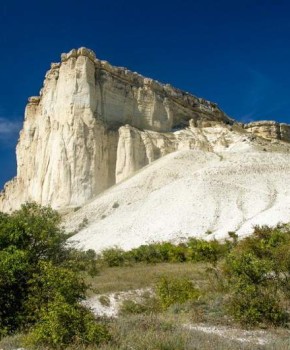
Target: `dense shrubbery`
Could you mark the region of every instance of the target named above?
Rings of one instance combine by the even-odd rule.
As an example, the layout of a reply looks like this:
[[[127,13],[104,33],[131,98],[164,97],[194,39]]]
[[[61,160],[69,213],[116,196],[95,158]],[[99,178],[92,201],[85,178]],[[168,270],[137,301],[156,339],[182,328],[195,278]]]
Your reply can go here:
[[[96,323],[96,321],[92,313],[84,307],[77,304],[72,304],[65,301],[64,298],[58,297],[44,307],[40,312],[40,321],[36,323],[26,338],[26,343],[33,346],[38,345],[48,346],[54,348],[60,348],[65,347],[69,344],[80,345],[80,344],[84,346],[92,344],[97,345],[104,341],[107,341],[111,338],[105,325]]]
[[[147,245],[142,245],[129,251],[125,251],[117,247],[104,250],[100,258],[101,261],[110,267],[117,266],[131,265],[133,263],[147,263],[152,264],[164,262],[208,262],[216,264],[218,260],[226,256],[233,245],[229,240],[224,243],[221,243],[215,240],[209,241],[191,238],[188,242],[175,245],[169,242],[161,243],[154,243]]]
[[[239,242],[226,259],[224,266],[224,277],[227,279],[230,296],[229,309],[230,313],[239,321],[244,324],[251,325],[262,323],[269,323],[275,325],[286,325],[289,320],[290,302],[290,231],[284,227],[278,227],[274,229],[267,227],[256,227],[253,235]]]
[[[91,342],[97,342],[108,337],[104,326],[97,324],[91,314],[78,304],[84,298],[87,287],[79,271],[86,271],[92,274],[96,272],[96,265],[95,254],[91,252],[83,253],[67,247],[65,243],[68,237],[60,227],[60,215],[48,207],[41,207],[34,203],[25,205],[19,210],[10,215],[0,213],[0,336],[13,333],[20,330],[32,332],[28,336],[30,343],[36,345],[42,344],[60,347],[77,340],[81,343],[87,344]]]

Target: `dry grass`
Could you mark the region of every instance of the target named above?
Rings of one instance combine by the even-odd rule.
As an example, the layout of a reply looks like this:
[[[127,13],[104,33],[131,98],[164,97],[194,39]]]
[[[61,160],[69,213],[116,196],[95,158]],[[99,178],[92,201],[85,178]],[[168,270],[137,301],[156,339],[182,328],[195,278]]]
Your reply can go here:
[[[269,344],[261,345],[233,340],[222,337],[212,334],[207,334],[200,331],[186,329],[171,320],[166,319],[164,315],[133,315],[129,317],[122,317],[116,320],[110,321],[108,325],[113,336],[113,340],[110,342],[101,346],[91,346],[85,349],[87,350],[175,350],[290,350],[290,343],[289,332],[286,331],[280,332],[279,337],[275,337]],[[14,350],[21,347],[21,336],[15,336],[13,337],[8,337],[0,341],[0,348],[4,350]],[[74,345],[65,350],[85,350],[83,346]],[[25,350],[32,350],[27,348]]]
[[[205,333],[201,330],[189,329],[182,325],[187,324],[195,324],[202,322],[208,325],[226,324],[229,328],[234,327],[239,329],[237,325],[232,324],[230,319],[223,319],[222,309],[220,305],[223,293],[215,288],[214,284],[209,279],[206,271],[208,266],[203,263],[198,264],[186,263],[162,263],[154,265],[138,264],[126,267],[103,268],[98,276],[89,280],[93,287],[101,294],[152,287],[161,275],[185,277],[192,279],[203,290],[207,292],[203,299],[193,302],[189,302],[182,305],[175,305],[165,312],[158,313],[122,315],[118,319],[106,320],[112,336],[112,341],[99,347],[90,347],[85,350],[163,350],[286,350],[290,350],[290,331],[283,329],[267,329],[267,335],[271,340],[267,345],[259,345],[255,343],[243,342],[214,334]],[[14,350],[22,347],[20,335],[15,337],[8,337],[0,341],[0,349],[7,350]],[[66,350],[84,350],[84,348],[74,345]]]
[[[175,277],[177,276],[190,278],[196,281],[198,285],[206,283],[207,279],[205,275],[206,268],[206,264],[180,263],[160,263],[155,265],[141,264],[137,264],[126,267],[117,267],[105,268],[101,270],[99,275],[93,278],[89,278],[88,281],[91,285],[93,290],[99,294],[100,294],[146,288],[154,285],[158,278],[164,275]]]

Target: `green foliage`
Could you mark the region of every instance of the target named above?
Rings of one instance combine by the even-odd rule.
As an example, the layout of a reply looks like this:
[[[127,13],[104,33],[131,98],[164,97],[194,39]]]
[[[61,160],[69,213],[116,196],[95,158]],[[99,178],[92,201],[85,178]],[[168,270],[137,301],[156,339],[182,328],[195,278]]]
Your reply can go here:
[[[5,335],[12,331],[16,330],[22,322],[23,302],[26,296],[25,284],[28,278],[29,263],[27,257],[27,252],[10,247],[4,250],[0,251],[0,337]]]
[[[183,262],[190,261],[194,262],[205,261],[211,263],[216,264],[218,260],[226,256],[231,246],[230,242],[222,243],[215,241],[207,241],[196,239],[190,239],[187,243],[183,243],[176,245],[168,242],[160,243],[154,243],[147,245],[142,245],[129,251],[125,251],[119,248],[113,248],[107,249],[102,252],[101,260],[109,267],[118,266],[130,265],[133,263],[144,263],[153,264],[165,262]]]
[[[102,252],[102,258],[105,263],[110,267],[118,266],[122,266],[125,262],[125,257],[124,252],[122,249],[116,248],[108,248]]]
[[[266,227],[256,227],[253,235],[238,243],[226,260],[224,267],[224,274],[227,280],[230,294],[229,307],[230,312],[240,323],[253,325],[261,323],[267,323],[275,325],[286,325],[289,319],[289,314],[286,309],[289,308],[290,272],[289,256],[290,242],[290,232],[280,227],[273,229]]]
[[[0,337],[21,330],[26,331],[33,327],[34,340],[35,346],[38,338],[42,342],[57,347],[63,346],[67,339],[74,341],[76,335],[85,343],[96,340],[98,328],[102,339],[103,330],[102,326],[97,325],[91,314],[80,307],[79,302],[84,298],[87,287],[79,272],[87,272],[93,274],[97,272],[95,253],[91,251],[85,252],[79,252],[72,248],[66,247],[65,242],[68,237],[60,226],[61,219],[58,213],[47,207],[42,207],[34,203],[28,203],[10,215],[0,213]],[[69,323],[67,328],[68,336],[61,337],[61,320],[65,321],[63,328]],[[44,324],[52,331],[44,336]],[[76,323],[71,321],[72,315],[76,316]]]
[[[26,251],[28,260],[31,264],[35,264],[40,260],[50,260],[57,263],[64,260],[67,252],[64,246],[67,236],[60,226],[61,219],[59,214],[49,207],[42,207],[33,202],[22,206],[21,209],[14,212],[10,215],[1,214],[0,219],[0,250],[4,250],[8,248],[14,247],[19,250]]]
[[[28,292],[29,298],[25,302],[25,307],[27,314],[27,321],[35,322],[39,319],[41,311],[42,313],[47,306],[55,300],[62,300],[69,305],[73,305],[85,298],[85,292],[87,287],[82,279],[80,278],[78,273],[70,269],[54,265],[50,262],[41,261],[38,266],[38,270],[34,273],[32,277],[28,282]]]
[[[162,277],[158,282],[156,286],[156,293],[161,305],[163,309],[167,309],[170,306],[174,304],[180,304],[184,303],[188,300],[198,299],[199,294],[198,290],[194,286],[193,282],[188,279],[184,278],[174,278]]]
[[[97,345],[102,342],[107,341],[110,339],[109,333],[104,325],[98,324],[91,313],[86,309],[80,305],[67,303],[65,299],[61,297],[58,297],[48,304],[46,308],[41,310],[40,321],[35,325],[27,336],[26,339],[27,344],[34,346],[48,346],[54,348],[63,348],[72,343],[86,345],[93,344]]]
[[[170,243],[165,243],[163,244],[157,244],[141,245],[140,247],[132,249],[131,251],[126,254],[126,256],[134,262],[156,263],[166,261],[170,260],[169,259],[168,255],[169,253],[169,249]]]
[[[191,238],[188,243],[188,251],[189,259],[194,262],[204,261],[216,264],[220,258],[224,257],[228,253],[228,248],[227,244],[223,244],[215,240],[207,241],[199,239]]]

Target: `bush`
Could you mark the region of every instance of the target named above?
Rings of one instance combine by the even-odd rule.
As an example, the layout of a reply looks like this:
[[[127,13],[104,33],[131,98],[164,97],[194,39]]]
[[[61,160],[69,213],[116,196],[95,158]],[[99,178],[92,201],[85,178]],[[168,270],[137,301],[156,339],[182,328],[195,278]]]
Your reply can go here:
[[[185,278],[174,278],[170,279],[167,277],[162,277],[158,282],[156,286],[156,294],[158,298],[163,309],[167,309],[170,306],[174,304],[180,304],[184,303],[189,300],[197,299],[199,295],[198,291],[190,280]]]
[[[223,244],[215,240],[207,241],[193,238],[188,241],[188,257],[191,261],[196,262],[202,261],[209,262],[213,264],[217,264],[218,260],[226,256],[227,252],[228,252],[228,248],[227,244]]]
[[[129,251],[124,251],[118,247],[106,249],[102,253],[100,260],[110,267],[119,266],[130,265],[133,263],[142,263],[153,264],[165,262],[174,262],[172,263],[190,261],[195,262],[204,261],[216,264],[217,261],[225,257],[233,246],[232,242],[228,241],[225,243],[220,243],[214,240],[209,242],[197,239],[191,239],[186,243],[175,245],[169,242],[159,243],[154,243],[147,245],[142,245]]]
[[[281,226],[274,229],[267,227],[256,227],[253,235],[238,243],[226,260],[223,268],[225,278],[227,279],[230,295],[228,309],[231,315],[240,322],[247,325],[254,325],[262,323],[266,323],[274,325],[286,325],[289,320],[289,298],[290,282],[289,277],[290,267],[289,260],[290,232],[284,230]]]
[[[58,213],[47,207],[42,207],[34,203],[28,203],[10,215],[0,213],[0,337],[14,333],[20,330],[29,331],[33,326],[34,342],[43,342],[59,348],[69,341],[73,342],[76,338],[83,339],[84,344],[101,338],[104,331],[103,326],[97,324],[90,313],[79,306],[79,302],[84,299],[87,286],[80,274],[81,271],[93,274],[97,272],[95,253],[91,251],[85,252],[80,252],[66,246],[65,243],[68,236],[60,226],[61,219]],[[45,326],[51,331],[45,333]],[[74,315],[77,321],[72,321]]]
[[[87,287],[83,280],[78,273],[70,269],[58,266],[54,266],[51,262],[40,262],[37,272],[33,274],[32,278],[28,281],[28,292],[29,298],[24,303],[27,316],[26,322],[29,321],[33,323],[37,322],[40,316],[40,312],[42,312],[55,300],[63,300],[63,302],[69,305],[75,305],[85,298],[85,292]]]
[[[156,263],[166,261],[168,261],[168,251],[167,244],[157,245],[159,244],[151,244],[147,245],[141,245],[140,247],[133,249],[129,252],[127,254],[128,258],[134,261],[135,262]]]
[[[111,248],[104,250],[102,253],[102,260],[110,267],[120,266],[124,265],[125,261],[125,253],[122,249],[116,248]]]
[[[97,345],[110,339],[109,333],[104,325],[98,324],[91,313],[86,309],[80,305],[67,303],[63,298],[58,298],[48,304],[47,308],[41,310],[40,320],[32,329],[26,338],[26,343],[31,346],[35,347],[44,346],[48,346],[54,348],[64,348],[71,343],[76,344],[87,345],[92,344]]]

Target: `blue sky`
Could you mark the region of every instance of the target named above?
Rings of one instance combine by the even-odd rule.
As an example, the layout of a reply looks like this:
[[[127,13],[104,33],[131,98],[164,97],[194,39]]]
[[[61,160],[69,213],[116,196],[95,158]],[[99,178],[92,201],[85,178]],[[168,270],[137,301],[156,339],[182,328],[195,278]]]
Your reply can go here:
[[[85,46],[94,50],[99,58],[108,60],[113,64],[127,67],[144,75],[175,86],[215,102],[230,116],[244,122],[262,119],[274,119],[281,122],[290,122],[290,0],[222,0],[138,1],[127,0],[38,1],[0,0],[0,73],[1,77],[0,92],[0,187],[16,173],[15,150],[19,130],[22,124],[25,105],[28,97],[32,95],[37,95],[42,85],[45,73],[49,69],[50,63],[59,61],[60,54],[76,47]]]

